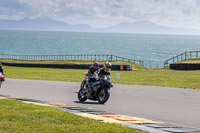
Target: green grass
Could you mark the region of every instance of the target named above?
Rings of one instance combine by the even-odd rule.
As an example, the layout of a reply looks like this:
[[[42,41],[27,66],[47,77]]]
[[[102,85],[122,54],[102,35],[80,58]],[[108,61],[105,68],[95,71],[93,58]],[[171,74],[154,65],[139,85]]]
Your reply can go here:
[[[200,71],[178,71],[170,70],[167,68],[163,69],[138,69],[131,71],[111,71],[111,73],[114,84],[119,84],[140,85],[144,85],[159,86],[170,87],[189,88],[200,89],[200,84],[199,86],[200,81],[199,74],[200,76]],[[63,69],[43,68],[39,68],[17,67],[12,67],[4,66],[4,69],[6,73],[6,77],[8,78],[23,79],[44,80],[61,81],[80,82],[83,80],[84,76],[83,77],[83,72],[87,72],[87,70],[73,69]],[[116,73],[120,73],[120,79],[116,79]]]
[[[10,100],[0,100],[0,106],[1,104],[0,113],[0,132],[9,132],[7,133],[13,132],[18,133],[25,132],[30,133],[34,132],[41,133],[50,132],[55,133],[59,132],[72,133],[139,133],[143,131],[136,130],[116,124],[105,124],[98,121],[93,120],[75,115],[56,109],[48,107],[38,106],[39,105],[26,104],[21,102]]]
[[[21,67],[15,67],[5,66],[3,67],[6,74],[6,78],[24,79],[42,80],[62,81],[80,82],[83,78],[83,72],[87,72],[87,70],[73,69],[63,69],[45,68],[39,68]]]
[[[200,63],[200,58],[195,58],[197,59],[192,59],[184,60],[180,62],[177,63]]]
[[[114,83],[128,84],[133,85],[144,85],[157,86],[170,87],[187,88],[200,89],[199,82],[200,84],[200,77],[199,79],[200,71],[180,71],[164,70],[156,69],[152,70],[150,69],[148,70],[138,70],[131,72],[119,72],[121,76],[121,78],[120,80],[114,79]],[[114,73],[116,73],[115,71]]]

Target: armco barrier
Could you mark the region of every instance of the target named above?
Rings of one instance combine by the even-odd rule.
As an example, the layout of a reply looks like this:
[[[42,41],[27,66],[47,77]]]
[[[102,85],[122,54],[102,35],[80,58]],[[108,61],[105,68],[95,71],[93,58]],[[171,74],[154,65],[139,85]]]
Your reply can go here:
[[[174,64],[170,64],[170,69],[175,70],[200,70],[200,64],[198,63],[189,63],[191,64],[187,63],[178,63],[176,64],[175,62]]]
[[[32,67],[47,68],[56,68],[71,69],[89,69],[89,67],[93,64],[67,64],[69,63],[65,64],[49,63],[15,63],[5,62],[1,62],[3,65],[8,66],[26,67]],[[123,64],[123,69],[125,71],[132,71],[132,65],[130,64]],[[110,70],[121,70],[120,67],[122,67],[122,65],[120,64],[112,64],[112,69]],[[100,64],[100,67],[103,67],[103,64]]]

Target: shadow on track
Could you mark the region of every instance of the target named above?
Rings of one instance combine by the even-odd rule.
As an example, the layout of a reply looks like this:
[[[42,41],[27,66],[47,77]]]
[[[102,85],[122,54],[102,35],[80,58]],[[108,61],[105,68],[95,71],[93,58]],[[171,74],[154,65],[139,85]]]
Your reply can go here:
[[[100,104],[97,102],[84,102],[76,101],[72,101],[79,104],[91,104],[98,105],[96,104],[100,105],[104,105],[105,104]]]

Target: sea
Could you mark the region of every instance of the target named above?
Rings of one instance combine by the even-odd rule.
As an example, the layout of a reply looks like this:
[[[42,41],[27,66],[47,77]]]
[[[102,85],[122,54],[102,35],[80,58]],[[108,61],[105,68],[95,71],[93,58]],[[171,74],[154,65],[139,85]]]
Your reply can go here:
[[[172,57],[187,51],[196,51],[200,50],[200,36],[182,35],[154,35],[136,34],[114,33],[90,33],[68,32],[40,31],[8,31],[2,30],[0,33],[0,54],[5,54],[28,55],[63,55],[80,54],[110,54],[114,55],[128,58],[136,60],[144,61],[144,67],[162,67],[164,61]]]

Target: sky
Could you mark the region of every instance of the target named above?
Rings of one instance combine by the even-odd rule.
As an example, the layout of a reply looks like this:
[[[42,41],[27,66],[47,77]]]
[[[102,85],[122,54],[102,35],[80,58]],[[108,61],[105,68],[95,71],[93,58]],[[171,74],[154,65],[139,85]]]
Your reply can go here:
[[[18,20],[24,18],[33,18],[31,19],[40,18],[52,18],[52,19],[64,21],[70,24],[88,24],[95,28],[100,28],[112,26],[122,22],[135,22],[141,20],[148,20],[158,24],[171,27],[191,29],[200,29],[200,0],[0,0],[0,19],[7,19]]]

